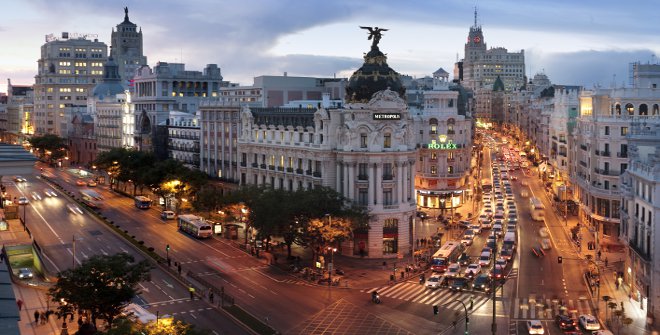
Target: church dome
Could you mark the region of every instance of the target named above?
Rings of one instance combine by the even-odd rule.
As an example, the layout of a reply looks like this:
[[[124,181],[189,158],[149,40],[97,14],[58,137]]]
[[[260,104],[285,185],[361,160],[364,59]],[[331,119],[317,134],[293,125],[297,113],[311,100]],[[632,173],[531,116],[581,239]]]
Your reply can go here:
[[[387,57],[379,50],[378,46],[372,46],[371,51],[364,56],[364,64],[356,71],[352,75],[346,88],[346,98],[347,102],[368,102],[374,93],[388,89],[397,93],[403,99],[405,99],[405,89],[400,78],[400,74],[388,66],[386,61]]]
[[[110,56],[104,66],[104,76],[102,80],[94,87],[93,91],[93,95],[102,99],[105,97],[113,96],[124,92],[124,88],[121,84],[121,80],[119,76],[118,65]]]

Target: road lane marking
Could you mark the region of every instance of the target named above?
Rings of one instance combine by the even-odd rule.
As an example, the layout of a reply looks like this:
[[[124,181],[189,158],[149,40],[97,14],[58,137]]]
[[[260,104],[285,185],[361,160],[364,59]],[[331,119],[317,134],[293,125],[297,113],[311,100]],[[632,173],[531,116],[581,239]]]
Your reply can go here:
[[[167,285],[170,289],[171,288],[175,287],[164,279],[161,280],[165,283],[166,287]]]
[[[145,287],[140,283],[138,283],[138,284],[142,290],[143,291],[147,292],[148,293],[149,293],[149,289]]]

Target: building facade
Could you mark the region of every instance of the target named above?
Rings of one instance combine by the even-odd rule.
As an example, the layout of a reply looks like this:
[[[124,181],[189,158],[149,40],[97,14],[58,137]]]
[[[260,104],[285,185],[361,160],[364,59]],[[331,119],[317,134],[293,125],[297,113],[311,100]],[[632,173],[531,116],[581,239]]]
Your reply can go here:
[[[41,48],[41,56],[38,62],[38,71],[35,77],[34,94],[34,113],[32,129],[36,135],[53,134],[63,137],[68,136],[69,123],[65,114],[65,109],[71,107],[86,106],[88,96],[99,79],[103,77],[103,66],[107,59],[107,45],[97,39],[86,39],[91,36],[64,32],[60,37],[46,36],[46,42]]]
[[[622,183],[621,188],[623,195],[620,233],[622,242],[627,246],[622,280],[631,288],[631,298],[638,303],[641,309],[645,311],[650,320],[660,320],[660,310],[654,309],[660,301],[660,248],[656,247],[660,245],[660,234],[658,230],[660,226],[660,163],[660,122],[635,121],[631,126],[630,132],[627,138],[630,163],[626,171],[622,176]]]
[[[168,158],[174,159],[180,161],[186,166],[192,169],[199,169],[200,165],[200,138],[199,111],[195,116],[194,114],[172,111],[166,123],[168,136]]]
[[[424,97],[423,109],[415,132],[418,145],[418,161],[416,165],[415,174],[416,201],[418,206],[426,208],[449,209],[461,206],[465,203],[472,188],[469,184],[469,178],[471,165],[472,141],[472,120],[463,113],[459,115],[459,91],[451,90],[447,72],[441,69],[433,74],[433,90],[423,91]]]
[[[230,182],[239,183],[238,160],[238,141],[240,121],[239,122],[241,108],[238,103],[227,102],[223,102],[219,100],[208,101],[202,102],[200,106],[200,170],[206,173],[211,177]]]
[[[398,74],[387,65],[385,56],[374,41],[370,52],[366,54],[363,66],[351,76],[346,91],[347,102],[342,108],[294,109],[272,108],[246,108],[242,110],[238,147],[240,183],[262,185],[291,190],[321,186],[331,187],[355,203],[367,207],[371,215],[368,230],[354,232],[353,240],[343,242],[339,252],[348,255],[362,255],[373,258],[391,258],[410,253],[412,239],[411,228],[415,212],[414,169],[416,155],[413,128],[414,124],[403,98],[405,93]]]
[[[137,69],[142,66],[147,64],[147,59],[143,52],[143,37],[141,29],[138,29],[136,24],[129,21],[128,10],[126,6],[124,20],[113,29],[111,35],[111,55],[117,63],[119,68],[118,72],[121,79],[121,83],[124,88],[128,88],[132,87],[132,80]]]

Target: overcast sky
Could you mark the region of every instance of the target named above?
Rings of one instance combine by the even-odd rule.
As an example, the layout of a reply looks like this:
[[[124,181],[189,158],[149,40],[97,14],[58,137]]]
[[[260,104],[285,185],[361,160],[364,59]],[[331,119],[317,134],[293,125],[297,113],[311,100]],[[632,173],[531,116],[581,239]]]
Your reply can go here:
[[[123,6],[128,6],[130,20],[141,28],[144,36],[144,51],[150,66],[159,61],[185,63],[188,70],[202,70],[206,64],[215,63],[221,67],[223,79],[251,86],[254,76],[287,74],[293,76],[347,77],[362,64],[362,54],[370,49],[366,31],[359,29],[358,25],[388,27],[380,43],[380,49],[387,54],[389,65],[402,74],[423,77],[442,67],[451,73],[456,60],[464,57],[464,44],[470,27],[474,22],[474,5],[478,5],[478,20],[488,47],[503,47],[511,51],[525,51],[527,77],[543,71],[555,84],[610,86],[614,80],[618,86],[628,82],[628,63],[633,62],[657,62],[655,55],[660,55],[660,29],[657,24],[660,1],[650,0],[629,2],[617,0],[546,1],[482,0],[392,0],[369,1],[363,0],[157,0],[104,1],[98,0],[23,0],[4,3],[0,20],[0,92],[6,91],[6,79],[11,78],[14,84],[33,84],[44,36],[50,34],[60,35],[62,31],[97,34],[99,39],[109,45],[112,28],[124,20]]]

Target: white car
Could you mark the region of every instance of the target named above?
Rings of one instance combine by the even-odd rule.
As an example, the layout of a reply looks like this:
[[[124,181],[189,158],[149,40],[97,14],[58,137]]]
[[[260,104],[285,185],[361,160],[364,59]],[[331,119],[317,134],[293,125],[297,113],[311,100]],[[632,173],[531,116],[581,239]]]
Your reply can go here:
[[[436,274],[434,274],[426,280],[425,286],[429,288],[434,289],[439,288],[442,282],[442,275]]]
[[[46,196],[53,197],[57,197],[57,193],[51,189],[50,188],[46,188],[45,190],[44,188],[44,193]]]
[[[445,273],[445,276],[452,278],[454,277],[458,277],[460,274],[460,265],[457,263],[453,263],[449,265]]]
[[[464,276],[469,278],[476,277],[481,271],[481,266],[478,264],[473,263],[473,264],[468,265],[464,272]]]
[[[496,267],[505,268],[506,268],[507,263],[507,259],[503,258],[504,257],[500,257],[496,260],[495,265]]]
[[[20,268],[18,272],[18,275],[19,279],[30,279],[34,277],[32,270],[28,268]]]
[[[468,228],[472,230],[476,235],[480,234],[482,229],[481,224],[477,222],[478,223],[474,223],[468,226]]]
[[[21,205],[25,205],[29,203],[29,201],[27,197],[22,196],[18,198],[18,204]]]
[[[15,182],[25,182],[27,181],[24,177],[20,176],[15,176],[14,179]]]
[[[464,234],[462,239],[461,242],[466,245],[472,245],[475,234],[473,230],[469,229],[467,229]]]
[[[545,227],[539,229],[539,235],[544,238],[545,238],[549,236],[549,232],[547,228]]]
[[[531,334],[545,334],[545,332],[543,326],[539,320],[528,320],[526,324],[527,324],[528,333]]]
[[[543,238],[541,241],[541,246],[544,250],[548,250],[552,248],[550,239],[548,238]]]
[[[580,315],[578,319],[581,326],[586,330],[598,330],[600,329],[600,325],[598,321],[593,315],[586,314],[584,315]]]
[[[40,200],[43,198],[35,191],[36,192],[31,192],[31,196],[35,201]]]
[[[68,204],[67,207],[67,208],[71,213],[76,214],[83,214],[83,211],[76,205],[72,204]]]

